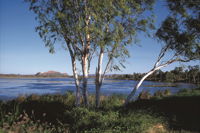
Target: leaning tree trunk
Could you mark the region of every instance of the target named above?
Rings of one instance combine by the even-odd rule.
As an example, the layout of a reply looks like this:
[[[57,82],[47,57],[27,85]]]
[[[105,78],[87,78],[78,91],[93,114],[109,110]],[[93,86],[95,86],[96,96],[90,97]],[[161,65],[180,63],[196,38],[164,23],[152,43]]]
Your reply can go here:
[[[160,61],[161,58],[159,58],[157,62],[156,61],[155,65],[152,70],[151,70],[143,76],[141,80],[136,84],[134,88],[128,96],[125,102],[125,105],[129,103],[130,102],[132,97],[134,96],[136,92],[139,88],[145,79],[149,76],[155,72],[155,71],[167,66],[168,65],[176,61],[179,61],[177,59],[166,61],[168,62],[158,65]]]
[[[101,48],[99,57],[98,62],[98,66],[96,72],[96,79],[95,83],[96,89],[96,98],[95,103],[96,101],[96,107],[98,108],[100,105],[100,90],[102,83],[102,77],[103,79],[102,74],[102,63],[104,52],[103,53],[103,48]]]
[[[145,79],[157,70],[154,69],[150,71],[142,77],[142,79],[136,84],[134,88],[128,96],[125,102],[125,104],[128,104],[131,100],[131,99],[135,94],[136,92],[139,88]]]

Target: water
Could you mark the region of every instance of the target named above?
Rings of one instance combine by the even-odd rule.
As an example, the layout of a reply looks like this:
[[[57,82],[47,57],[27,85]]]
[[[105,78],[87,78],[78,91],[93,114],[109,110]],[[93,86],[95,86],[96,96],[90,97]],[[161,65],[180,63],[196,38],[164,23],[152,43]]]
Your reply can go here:
[[[70,78],[0,78],[0,99],[4,100],[11,99],[15,98],[22,95],[39,94],[39,95],[46,94],[63,94],[67,92],[68,91],[75,91],[74,79]],[[128,80],[119,80],[105,79],[101,89],[101,92],[103,95],[120,94],[126,95],[130,93],[133,87],[137,82],[138,81]],[[175,93],[181,89],[186,88],[195,88],[196,86],[192,84],[180,83],[176,83],[177,87],[146,87],[149,85],[165,85],[170,83],[155,82],[153,81],[144,81],[142,85],[138,91],[137,90],[137,94],[141,92],[143,90],[147,90],[151,93],[153,94],[155,92],[159,90],[170,89],[171,93]],[[88,89],[89,93],[95,93],[95,89],[94,81],[93,79],[89,79],[88,84]]]

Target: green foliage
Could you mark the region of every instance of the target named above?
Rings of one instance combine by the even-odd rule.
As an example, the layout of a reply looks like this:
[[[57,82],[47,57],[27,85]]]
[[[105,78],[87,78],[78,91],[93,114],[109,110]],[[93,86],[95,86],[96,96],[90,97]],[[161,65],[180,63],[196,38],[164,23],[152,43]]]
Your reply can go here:
[[[139,94],[138,98],[139,100],[144,99],[149,99],[153,96],[147,91],[143,91]]]
[[[154,97],[159,98],[163,97],[163,91],[159,90],[154,93]]]
[[[166,75],[166,81],[169,82],[174,82],[175,80],[175,74],[170,72],[167,72]]]
[[[2,131],[4,133],[11,132],[20,133],[24,133],[28,132],[33,133],[47,133],[52,132],[52,133],[57,131],[56,127],[55,126],[48,123],[47,122],[41,123],[40,120],[34,121],[28,114],[23,112],[14,120],[13,118],[12,123],[11,125],[8,120],[4,120],[3,126],[2,124],[1,127],[0,131]],[[5,116],[7,118],[13,117],[14,114],[10,113]],[[64,131],[62,128],[62,132],[64,133],[66,133],[68,132],[67,127]]]
[[[133,112],[129,114],[123,115],[116,111],[100,112],[102,111],[94,111],[84,108],[76,108],[69,112],[66,112],[66,117],[70,119],[72,130],[72,132],[79,132],[83,131],[90,132],[127,132],[129,133],[134,132],[138,133],[145,132],[152,126],[159,123],[163,123],[162,119],[154,117],[146,112]]]
[[[127,116],[123,117],[122,116],[119,122],[118,122],[121,128],[121,131],[125,131],[131,133],[131,132],[140,133],[148,132],[147,130],[151,127],[152,127],[157,124],[159,124],[157,123],[163,124],[163,122],[161,118],[156,118],[156,116],[154,116],[144,111],[140,111],[136,112],[133,113],[129,114],[128,113],[128,118]]]
[[[171,94],[171,93],[169,89],[165,89],[163,93],[165,97],[166,96],[170,96]]]
[[[159,98],[157,99],[161,98],[171,96],[171,93],[169,89],[165,89],[164,91],[159,90],[154,93],[154,97],[152,98]]]
[[[66,113],[66,117],[70,119],[71,120],[70,123],[72,127],[72,132],[89,131],[97,129],[100,130],[104,131],[108,129],[108,128],[112,129],[112,127],[109,127],[113,125],[113,121],[114,123],[116,121],[118,117],[118,113],[114,112],[105,112],[105,113],[93,111],[85,108],[75,108],[71,111]]]
[[[36,133],[41,133],[45,132],[52,133],[56,132],[61,133],[78,132],[97,133],[101,132],[110,133],[116,132],[114,133],[144,133],[149,132],[162,133],[170,131],[176,132],[176,130],[172,130],[167,128],[169,124],[174,124],[170,121],[167,125],[167,122],[162,115],[159,115],[160,111],[152,110],[158,106],[158,110],[164,108],[165,113],[167,113],[166,118],[171,120],[171,114],[172,112],[176,113],[176,111],[170,111],[177,106],[177,109],[180,109],[180,103],[182,109],[182,101],[179,100],[182,98],[187,98],[188,96],[195,99],[195,97],[200,96],[200,89],[195,89],[191,90],[187,90],[183,90],[174,96],[163,98],[164,95],[168,96],[169,92],[168,90],[160,92],[159,91],[159,95],[163,97],[161,99],[153,99],[139,100],[132,103],[133,104],[137,104],[139,105],[130,106],[130,105],[126,107],[122,106],[124,101],[124,97],[116,95],[110,96],[106,96],[101,99],[102,105],[99,109],[95,108],[95,106],[90,106],[90,108],[80,107],[74,107],[72,103],[74,99],[73,93],[69,92],[64,95],[41,95],[43,96],[33,95],[27,97],[19,98],[14,100],[5,102],[0,101],[0,132],[17,132],[21,133],[25,132]],[[171,105],[172,107],[172,101],[178,101],[174,108],[170,108],[167,106]],[[150,106],[154,108],[150,109],[145,106]],[[176,126],[183,123],[175,123]],[[194,114],[192,112],[186,116]],[[180,116],[181,120],[183,119],[183,116]],[[183,104],[184,106],[188,106],[192,104],[187,105]],[[187,131],[180,129],[184,132],[188,132]],[[181,111],[187,110],[186,108],[182,110]],[[176,114],[177,116],[180,114]]]
[[[101,103],[101,108],[103,108],[105,110],[112,110],[121,106],[124,102],[125,96],[121,95],[118,95],[116,94],[114,95],[109,96],[105,99],[107,100],[102,100]]]
[[[98,109],[96,109],[94,105],[89,108],[81,107],[75,107],[71,105],[73,97],[72,93],[68,93],[64,95],[42,95],[44,96],[33,95],[23,98],[23,100],[19,100],[20,98],[10,101],[5,102],[0,102],[0,129],[3,132],[10,132],[14,131],[18,133],[28,132],[33,133],[39,132],[40,133],[45,132],[52,133],[56,132],[61,133],[76,132],[104,132],[108,133],[117,132],[119,133],[124,132],[128,133],[137,132],[145,132],[153,126],[157,124],[163,124],[164,121],[160,118],[144,111],[134,111],[127,113],[120,110],[123,106],[124,97],[116,95],[112,96],[104,97],[101,102],[103,106]]]
[[[148,111],[149,112],[155,112],[159,113],[156,115],[161,116],[158,114],[160,114],[168,119],[168,127],[170,128],[167,132],[178,132],[182,133],[187,132],[197,132],[199,131],[200,115],[199,117],[200,107],[199,109],[200,101],[200,96],[199,89],[195,89],[191,90],[187,89],[190,91],[179,93],[175,95],[164,97],[154,98],[147,100],[138,100],[133,102],[128,105],[127,106],[127,110],[131,111],[135,110],[139,110],[139,109]],[[159,94],[161,94],[160,91]]]
[[[46,47],[49,47],[49,51],[52,53],[54,52],[55,48],[54,44],[58,41],[63,41],[68,44],[69,44],[68,49],[72,49],[71,53],[72,52],[77,56],[81,56],[84,53],[85,43],[90,43],[90,48],[87,52],[91,54],[100,47],[104,49],[104,51],[108,56],[118,60],[116,63],[119,65],[113,65],[113,69],[119,69],[115,66],[121,65],[123,68],[123,63],[129,54],[128,50],[126,46],[136,40],[137,33],[142,31],[148,34],[147,30],[154,29],[153,22],[153,15],[151,11],[153,6],[154,0],[108,0],[103,0],[99,1],[89,0],[86,1],[82,0],[78,1],[70,0],[61,0],[57,1],[51,0],[42,0],[38,1],[34,0],[24,0],[30,4],[30,10],[36,14],[36,20],[40,23],[36,28],[36,30],[44,41]],[[148,16],[144,15],[147,11],[150,15]],[[90,37],[89,41],[86,37],[88,34]],[[80,57],[76,58],[81,59]]]
[[[199,96],[200,94],[200,89],[182,89],[175,95],[178,96]]]
[[[171,96],[171,93],[169,89],[167,89],[163,90],[164,91],[160,90],[156,91],[152,96],[149,92],[150,91],[143,91],[139,94],[138,99],[138,100],[142,100],[155,99],[160,99],[166,97]]]
[[[20,115],[20,111],[21,111],[18,103],[17,102],[13,102],[7,105],[6,106],[4,111],[3,109],[0,113],[0,119],[1,117],[0,125],[2,125],[6,122],[10,125],[12,125],[14,121],[16,121],[19,115]],[[1,103],[1,108],[2,110],[4,105],[5,106],[4,102],[2,105]]]
[[[191,83],[200,84],[200,69],[199,65],[194,65],[196,66],[188,66],[184,68],[185,67],[175,67],[173,70],[164,72],[160,70],[158,71],[157,71],[148,77],[147,80],[152,81],[170,82],[184,82]],[[133,73],[133,74],[115,75],[107,76],[108,78],[119,79],[139,80],[144,76],[144,73]],[[175,87],[176,85],[177,84],[172,84],[166,85],[168,84],[165,84],[161,85],[150,85],[146,87]]]
[[[101,98],[102,106],[98,109],[91,105],[89,108],[81,107],[74,107],[74,95],[70,92],[63,95],[33,95],[26,97],[20,98],[20,97],[14,100],[5,102],[0,101],[0,132],[14,132],[19,133],[24,132],[37,133],[41,133],[45,132],[52,133],[56,132],[61,133],[77,132],[96,133],[114,133],[112,132],[119,133],[142,133],[151,132],[162,133],[171,131],[176,132],[176,130],[168,129],[168,124],[175,124],[175,126],[179,125],[184,123],[174,123],[174,120],[170,114],[178,111],[170,111],[177,107],[181,112],[187,110],[187,106],[191,105],[190,102],[194,102],[194,101],[190,101],[189,104],[187,105],[181,99],[189,97],[195,101],[195,105],[199,103],[196,100],[200,95],[200,89],[188,89],[186,90],[182,90],[174,96],[167,97],[165,96],[169,96],[169,90],[160,91],[155,94],[161,98],[157,99],[152,99],[140,100],[136,101],[127,106],[123,106],[124,100],[124,96],[118,95],[109,96],[105,96]],[[181,121],[183,117],[179,112],[176,114]],[[198,112],[198,110],[192,113],[193,110],[188,109],[192,112],[185,116],[188,120],[186,116],[191,115],[194,113]],[[175,107],[171,108],[167,107],[174,105],[172,101],[176,101]],[[163,111],[167,114],[165,115],[159,115]],[[163,110],[153,110],[157,107],[156,109],[165,109]],[[170,120],[173,120],[168,122],[164,117]],[[195,114],[195,118],[190,118],[194,120],[197,116]],[[184,132],[188,132],[182,129],[180,129]],[[95,98],[92,96],[91,100]],[[185,108],[182,109],[183,104]],[[130,106],[132,104],[135,106]],[[194,124],[198,125],[197,123]]]
[[[171,13],[162,24],[162,25],[158,30],[156,34],[159,39],[163,41],[164,41],[168,50],[172,50],[175,52],[175,56],[180,56],[184,57],[181,59],[186,60],[199,60],[200,58],[200,49],[199,45],[200,35],[200,29],[199,31],[200,25],[200,21],[199,17],[200,9],[200,4],[199,0],[193,0],[189,1],[185,0],[177,1],[172,0],[168,0],[167,3]]]

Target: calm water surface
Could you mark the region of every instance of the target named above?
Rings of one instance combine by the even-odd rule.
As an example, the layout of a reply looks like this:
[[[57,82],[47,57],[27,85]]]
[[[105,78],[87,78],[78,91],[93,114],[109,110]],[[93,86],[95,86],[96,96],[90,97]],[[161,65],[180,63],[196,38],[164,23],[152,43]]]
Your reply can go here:
[[[68,91],[75,91],[74,79],[70,78],[19,78],[10,78],[12,79],[4,78],[0,78],[0,99],[6,100],[9,99],[15,98],[22,95],[39,94],[39,95],[46,94],[63,94],[67,92]],[[105,95],[119,94],[123,94],[125,95],[129,94],[132,89],[132,88],[137,82],[138,81],[128,80],[118,80],[106,79],[103,84],[102,86],[101,93]],[[171,93],[175,93],[181,89],[188,88],[195,88],[196,86],[192,84],[180,83],[176,83],[178,87],[147,87],[145,86],[152,85],[162,85],[169,84],[171,83],[166,83],[149,81],[145,81],[138,91],[137,94],[141,92],[143,90],[147,90],[151,93],[153,93],[159,90],[170,89]],[[94,81],[93,79],[89,79],[88,85],[88,89],[89,93],[94,93],[95,91],[94,87],[95,89]]]

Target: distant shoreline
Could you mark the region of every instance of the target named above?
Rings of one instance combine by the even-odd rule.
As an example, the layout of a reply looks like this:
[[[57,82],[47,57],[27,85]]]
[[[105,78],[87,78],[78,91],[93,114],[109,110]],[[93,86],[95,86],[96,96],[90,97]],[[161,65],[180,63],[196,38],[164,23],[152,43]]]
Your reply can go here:
[[[37,79],[44,78],[73,78],[73,76],[71,75],[47,75],[49,76],[45,75],[29,75],[13,74],[0,74],[0,78],[5,78],[9,79],[16,78],[28,78],[26,79],[33,78],[39,78]],[[145,87],[175,87],[176,85],[176,83],[187,83],[189,82],[179,81],[171,82],[165,81],[155,80],[151,80],[147,79],[146,81],[164,82],[165,83],[173,83],[169,85],[149,85]],[[128,78],[120,77],[121,76],[120,74],[118,75],[119,77],[114,77],[107,75],[109,76],[105,76],[105,79],[122,80],[129,80],[140,81],[137,79]],[[90,75],[89,78],[95,78],[95,76],[94,75]],[[188,83],[190,84],[194,84],[199,85],[198,83]]]
[[[43,76],[29,75],[25,75],[11,74],[0,74],[0,78],[72,78],[74,77],[69,75],[67,76]]]

